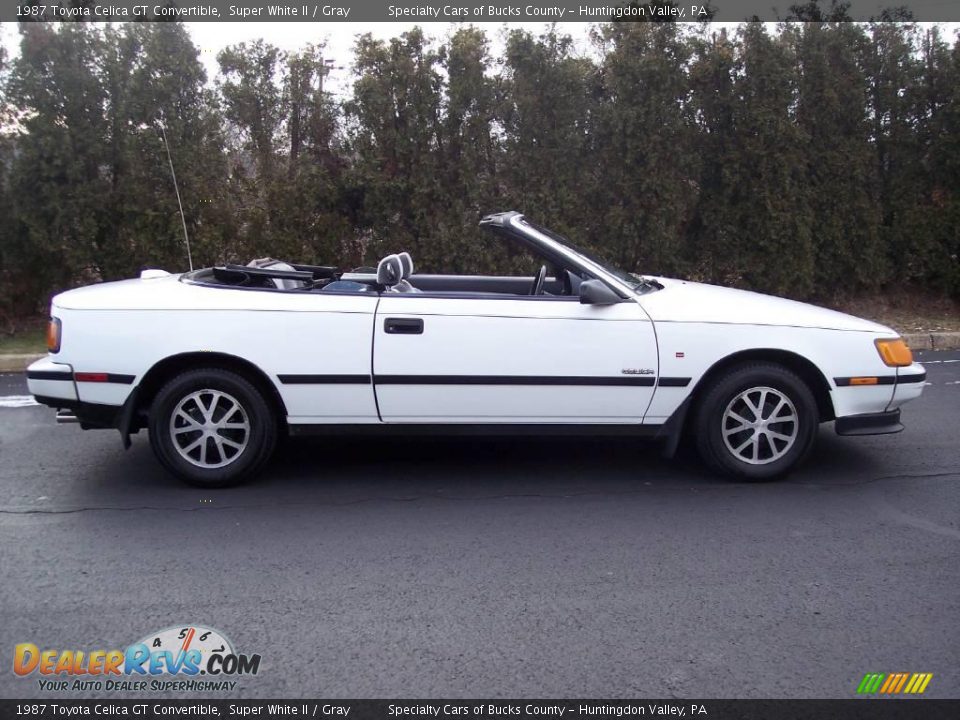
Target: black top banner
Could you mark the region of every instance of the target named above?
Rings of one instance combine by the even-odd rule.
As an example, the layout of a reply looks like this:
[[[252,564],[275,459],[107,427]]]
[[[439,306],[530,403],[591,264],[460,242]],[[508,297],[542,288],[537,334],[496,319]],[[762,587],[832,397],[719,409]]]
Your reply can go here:
[[[645,22],[766,21],[794,20],[811,21],[960,21],[960,2],[945,2],[941,0],[732,0],[633,0],[629,3],[610,0],[471,1],[467,0],[397,0],[320,3],[307,0],[168,0],[159,3],[148,0],[61,0],[57,2],[17,2],[13,0],[0,0],[0,21],[194,21],[359,22],[472,23],[537,22],[596,22],[619,21]]]
[[[955,720],[960,712],[960,701],[950,700],[692,700],[471,700],[432,699],[428,700],[220,700],[199,699],[180,700],[71,700],[58,698],[41,700],[0,700],[0,718],[134,717],[139,718],[317,718],[329,720],[568,720],[569,715],[581,720],[666,720],[670,718],[689,720],[935,720]]]

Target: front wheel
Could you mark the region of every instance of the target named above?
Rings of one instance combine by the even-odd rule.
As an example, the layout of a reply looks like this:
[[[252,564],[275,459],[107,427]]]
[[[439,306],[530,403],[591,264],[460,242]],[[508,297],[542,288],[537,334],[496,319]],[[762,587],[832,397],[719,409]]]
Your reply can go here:
[[[749,481],[763,481],[783,476],[799,464],[810,451],[817,431],[818,417],[816,402],[809,388],[803,380],[788,369],[774,364],[756,363],[735,368],[720,378],[703,396],[695,421],[696,441],[700,455],[710,467],[729,476]]]
[[[224,487],[242,482],[257,473],[269,459],[276,443],[277,423],[270,406],[257,388],[240,375],[223,369],[211,368],[188,371],[169,381],[156,396],[150,412],[149,435],[154,454],[168,470],[190,484],[207,488]]]

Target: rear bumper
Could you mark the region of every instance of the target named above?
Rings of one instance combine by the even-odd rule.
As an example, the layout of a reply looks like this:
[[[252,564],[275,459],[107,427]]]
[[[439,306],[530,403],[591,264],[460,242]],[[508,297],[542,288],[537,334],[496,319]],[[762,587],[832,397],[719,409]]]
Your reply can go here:
[[[39,403],[60,410],[67,410],[74,416],[82,429],[120,429],[123,407],[95,403],[91,403],[54,397],[35,395],[35,400]]]
[[[55,362],[49,356],[33,362],[27,369],[26,376],[28,389],[31,394],[38,397],[38,402],[50,404],[39,398],[48,398],[71,402],[78,402],[78,395],[73,375],[73,367],[68,364]]]
[[[904,428],[900,421],[900,408],[884,412],[860,414],[836,418],[835,430],[838,435],[850,436],[865,435],[888,434],[901,432]]]
[[[26,373],[28,389],[37,402],[58,410],[58,423],[78,422],[83,430],[107,428],[120,429],[125,446],[129,446],[129,434],[138,430],[139,426],[134,417],[136,407],[137,389],[124,389],[125,399],[121,404],[92,401],[79,391],[73,367],[69,364],[56,362],[48,356],[37,361],[29,366]],[[126,376],[117,376],[125,379],[108,381],[104,386],[128,388],[130,382]],[[79,383],[99,387],[102,383]]]
[[[55,362],[49,358],[42,358],[29,366],[26,373],[29,392],[33,395],[38,403],[60,410],[70,411],[63,415],[64,419],[73,416],[83,429],[104,428],[120,428],[122,408],[124,407],[83,401],[79,399],[72,366]]]

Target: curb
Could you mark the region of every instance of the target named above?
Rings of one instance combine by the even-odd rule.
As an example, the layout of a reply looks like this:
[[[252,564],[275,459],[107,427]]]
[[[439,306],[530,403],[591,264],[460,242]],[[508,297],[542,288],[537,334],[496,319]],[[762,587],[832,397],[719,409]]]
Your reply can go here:
[[[41,358],[46,357],[46,353],[40,354],[0,354],[0,372],[6,373],[15,372],[24,372],[29,364]]]
[[[912,349],[917,350],[937,350],[960,349],[960,332],[934,332],[932,333],[906,333],[902,334],[903,338]]]

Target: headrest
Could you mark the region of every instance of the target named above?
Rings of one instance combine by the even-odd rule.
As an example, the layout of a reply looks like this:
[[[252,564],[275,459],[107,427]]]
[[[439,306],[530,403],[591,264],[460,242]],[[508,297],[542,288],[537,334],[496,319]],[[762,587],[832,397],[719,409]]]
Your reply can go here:
[[[409,278],[413,273],[413,269],[414,269],[412,257],[408,252],[402,252],[398,254],[403,266],[403,279]]]
[[[387,286],[392,286],[403,280],[403,263],[397,254],[391,254],[382,259],[379,263],[377,269],[377,281],[380,285]]]
[[[297,270],[290,264],[270,258],[263,259],[255,260],[248,264],[248,267],[256,267],[264,269],[293,272]],[[304,282],[300,280],[281,278],[271,278],[270,281],[277,289],[286,290],[303,288]]]

